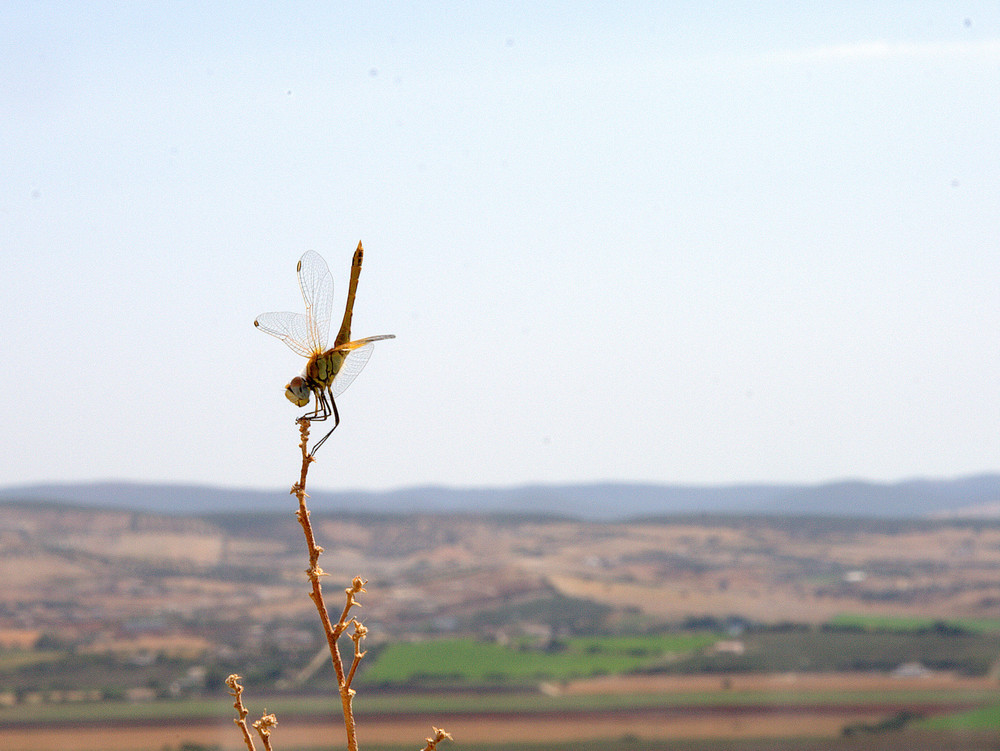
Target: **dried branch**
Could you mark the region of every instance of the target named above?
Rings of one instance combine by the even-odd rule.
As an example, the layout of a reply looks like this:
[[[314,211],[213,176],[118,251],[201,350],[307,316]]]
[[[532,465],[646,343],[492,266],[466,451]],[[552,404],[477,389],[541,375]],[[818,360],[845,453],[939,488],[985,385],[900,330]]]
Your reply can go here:
[[[270,741],[271,729],[279,724],[274,714],[268,714],[265,708],[265,712],[260,719],[254,722],[253,726],[260,736],[266,751],[272,751]]]
[[[365,591],[364,587],[365,581],[359,577],[355,577],[350,588],[346,588],[347,601],[338,622],[334,626],[324,601],[320,579],[327,575],[317,563],[323,550],[316,542],[306,502],[308,496],[305,490],[309,465],[315,460],[308,452],[309,420],[298,419],[302,460],[299,480],[290,490],[299,500],[299,508],[296,515],[305,535],[309,558],[309,567],[305,571],[311,582],[310,596],[318,612],[328,644],[340,694],[349,751],[358,751],[358,746],[352,704],[355,693],[350,684],[359,661],[363,655],[359,646],[366,630],[358,621],[348,618],[352,608],[361,605],[354,596]],[[362,631],[355,641],[355,655],[349,674],[345,673],[344,664],[339,650],[338,639],[353,621],[357,635],[359,625]]]
[[[427,744],[422,751],[433,751],[436,749],[438,744],[444,740],[453,740],[452,736],[444,730],[432,726],[433,736],[426,739]]]
[[[232,674],[226,679],[226,684],[230,689],[230,694],[235,697],[234,708],[237,710],[239,717],[233,720],[241,729],[246,746],[249,751],[255,751],[253,740],[246,722],[246,718],[249,713],[243,704],[241,696],[243,691],[243,686],[238,682],[242,677],[236,674]]]
[[[354,643],[354,658],[346,680],[349,688],[359,664],[361,660],[365,655],[366,651],[361,650],[361,643],[367,634],[367,629],[361,622],[356,619],[351,619],[355,630],[351,633],[350,637]]]

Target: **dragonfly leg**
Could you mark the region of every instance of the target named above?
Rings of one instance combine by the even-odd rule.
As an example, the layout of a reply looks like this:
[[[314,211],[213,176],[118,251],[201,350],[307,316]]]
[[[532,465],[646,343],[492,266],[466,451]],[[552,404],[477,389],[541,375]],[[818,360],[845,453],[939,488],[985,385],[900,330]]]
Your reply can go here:
[[[326,435],[313,445],[313,447],[309,455],[314,456],[320,447],[332,434],[339,424],[340,420],[339,413],[334,397],[330,394],[329,401],[329,406],[332,407],[332,411],[335,421],[334,425]],[[324,396],[323,400],[325,408],[327,405],[327,401],[325,393]],[[326,410],[328,416],[330,410]]]
[[[331,413],[329,402],[325,390],[319,389],[314,391],[315,399],[315,409],[302,417],[311,421],[322,421],[328,418]]]

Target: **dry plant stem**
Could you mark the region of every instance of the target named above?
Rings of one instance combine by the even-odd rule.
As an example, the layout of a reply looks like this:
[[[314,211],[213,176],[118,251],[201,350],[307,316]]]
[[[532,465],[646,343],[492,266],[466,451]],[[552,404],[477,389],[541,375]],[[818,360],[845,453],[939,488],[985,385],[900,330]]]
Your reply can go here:
[[[253,740],[246,722],[246,718],[249,713],[243,704],[241,696],[243,688],[239,683],[241,676],[233,674],[226,679],[226,684],[230,689],[230,694],[235,697],[234,708],[237,710],[239,717],[233,721],[240,727],[248,751],[255,751]]]
[[[350,637],[354,643],[354,658],[349,672],[347,676],[346,682],[349,688],[353,681],[354,675],[361,660],[367,652],[360,649],[361,642],[367,634],[367,628],[355,619],[351,619],[354,625],[354,630]],[[349,589],[347,593],[350,598],[352,593]]]
[[[265,714],[258,720],[253,723],[253,726],[260,736],[266,751],[272,751],[270,740],[271,728],[277,726],[278,722],[275,715],[266,713],[266,708]]]
[[[355,693],[351,685],[359,664],[365,653],[360,644],[367,634],[367,628],[355,618],[349,618],[351,608],[362,605],[356,600],[355,595],[365,592],[363,579],[355,577],[350,588],[345,589],[346,604],[335,626],[331,620],[323,598],[320,577],[327,575],[317,563],[323,551],[316,543],[306,502],[307,494],[305,490],[309,465],[315,460],[308,452],[309,420],[300,418],[299,424],[302,461],[299,480],[290,490],[299,500],[299,508],[296,515],[305,535],[309,556],[309,567],[306,571],[311,583],[310,597],[317,609],[327,640],[340,692],[349,751],[358,751],[355,722],[353,715],[352,703]],[[354,644],[354,656],[349,671],[345,674],[344,665],[338,646],[338,639],[352,623],[354,627],[350,637]],[[451,735],[442,729],[433,728],[433,736],[428,738],[424,751],[434,751],[442,740],[451,740]],[[254,725],[262,735],[266,750],[271,751],[267,735],[258,726],[267,716]],[[249,735],[245,729],[249,744]]]
[[[353,596],[364,591],[364,581],[358,577],[353,580],[352,587],[346,590],[347,602],[337,624],[333,625],[323,598],[320,577],[327,575],[317,563],[323,549],[316,543],[306,502],[307,495],[305,491],[308,468],[314,459],[308,452],[309,420],[299,419],[301,460],[302,462],[299,481],[290,490],[299,500],[299,508],[296,515],[305,535],[309,556],[309,567],[306,571],[311,583],[310,597],[317,609],[327,640],[339,687],[349,751],[358,751],[355,722],[353,716],[352,701],[355,693],[350,687],[358,662],[364,653],[360,651],[360,640],[364,634],[364,627],[354,619],[348,620],[349,612],[353,606],[360,605]],[[361,628],[361,635],[355,638],[355,658],[348,675],[345,671],[338,645],[338,639],[352,621],[355,625],[355,635]]]
[[[444,730],[432,726],[433,736],[426,739],[427,744],[422,751],[435,751],[439,743],[444,740],[453,740],[452,736]]]

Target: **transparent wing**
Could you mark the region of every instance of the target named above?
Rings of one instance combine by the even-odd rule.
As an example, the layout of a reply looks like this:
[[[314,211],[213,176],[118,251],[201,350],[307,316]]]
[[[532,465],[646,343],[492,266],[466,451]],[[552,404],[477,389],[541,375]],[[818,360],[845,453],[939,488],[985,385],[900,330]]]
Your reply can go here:
[[[379,335],[346,343],[337,349],[349,349],[340,370],[330,387],[333,396],[336,397],[343,393],[349,387],[364,368],[369,360],[374,348],[374,342],[382,340],[395,338],[395,335]]]
[[[254,322],[255,326],[261,330],[284,341],[292,350],[307,358],[313,354],[309,325],[309,320],[306,315],[300,313],[284,312],[270,312],[259,315]]]
[[[308,335],[306,341],[309,345],[309,353],[325,351],[329,330],[332,311],[334,285],[333,278],[324,259],[316,252],[310,250],[303,254],[297,265],[297,273],[301,292],[305,303]]]

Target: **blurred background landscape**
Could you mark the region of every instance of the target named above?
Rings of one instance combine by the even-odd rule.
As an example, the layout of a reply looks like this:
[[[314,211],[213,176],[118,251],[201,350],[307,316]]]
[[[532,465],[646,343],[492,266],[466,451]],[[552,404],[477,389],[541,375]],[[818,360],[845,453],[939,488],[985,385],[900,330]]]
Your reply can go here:
[[[534,739],[541,749],[605,738],[647,749],[670,738],[748,744],[724,748],[757,748],[762,738],[815,743],[813,748],[864,748],[898,738],[899,748],[978,748],[995,741],[1000,720],[1000,519],[995,510],[960,490],[997,482],[997,478],[932,484],[948,507],[993,509],[989,514],[847,515],[814,507],[814,514],[696,513],[662,504],[659,514],[627,515],[627,488],[604,488],[614,519],[582,519],[569,513],[493,511],[472,493],[466,509],[388,513],[316,497],[313,524],[324,549],[325,584],[332,610],[341,587],[360,572],[369,580],[362,617],[372,633],[357,684],[359,721],[378,739],[396,743],[431,715],[474,747],[509,733]],[[332,732],[337,691],[324,639],[306,594],[302,532],[293,515],[293,498],[273,493],[266,512],[249,496],[243,511],[212,506],[238,495],[235,491],[118,485],[115,496],[73,504],[57,497],[11,500],[0,505],[5,585],[0,595],[0,723],[36,743],[46,729],[56,741],[67,728],[101,734],[129,717],[128,739],[179,733],[190,748],[234,747],[223,682],[230,673],[241,673],[251,695],[303,732]],[[64,488],[66,496],[93,492],[93,487]],[[548,488],[548,499],[581,489]]]
[[[354,336],[392,334],[338,405],[342,419],[308,481],[332,603],[356,574],[369,579],[362,615],[371,632],[356,704],[364,749],[414,748],[437,722],[470,749],[815,749],[995,749],[1000,731],[1000,304],[1000,107],[1000,11],[994,1],[808,5],[789,2],[412,5],[404,3],[68,3],[43,1],[0,5],[0,296],[6,313],[0,391],[0,745],[11,751],[240,748],[223,678],[243,673],[251,710],[279,713],[278,749],[340,746],[332,679],[304,586],[305,553],[287,492],[298,463],[294,415],[281,390],[305,361],[252,325],[262,311],[302,311],[295,261],[312,248],[330,264],[338,314],[357,241],[367,249],[354,314]]]

